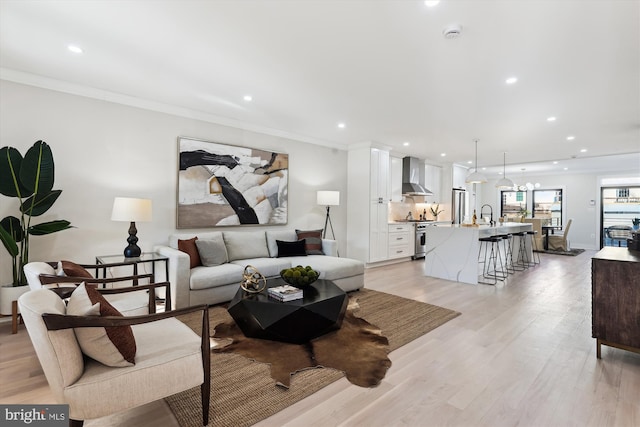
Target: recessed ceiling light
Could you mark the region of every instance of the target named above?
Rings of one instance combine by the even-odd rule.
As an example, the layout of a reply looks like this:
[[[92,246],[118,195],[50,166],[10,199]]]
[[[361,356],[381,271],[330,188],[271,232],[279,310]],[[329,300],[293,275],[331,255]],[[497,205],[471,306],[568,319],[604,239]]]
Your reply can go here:
[[[467,161],[467,164],[473,164],[473,162],[474,161],[471,160]]]
[[[508,85],[514,84],[518,81],[517,77],[511,77],[505,80],[506,84],[510,84]]]
[[[567,170],[568,170],[568,167],[565,167],[562,169]]]
[[[251,102],[253,98],[252,97],[251,95],[246,95],[243,97],[244,101]]]
[[[426,6],[429,7],[433,7],[439,4],[440,2],[440,0],[426,0],[425,3]]]
[[[407,142],[403,142],[403,146],[409,146],[410,144],[410,142],[406,141]]]
[[[444,152],[440,154],[441,157],[445,157],[446,156],[446,152],[445,154]]]
[[[482,167],[482,170],[486,170],[486,167]]]
[[[347,126],[346,125],[345,123],[338,123],[338,128],[343,129]]]
[[[571,135],[569,136],[568,136],[565,138],[569,141],[571,141],[575,139],[575,136]]]
[[[547,121],[551,122],[556,121],[556,117],[552,116],[550,117],[549,118],[548,116]]]
[[[588,149],[584,148],[579,151],[582,153],[587,152],[587,150]]]
[[[553,161],[553,164],[558,164],[558,161]]]
[[[69,51],[73,52],[74,53],[79,54],[83,53],[83,49],[75,45],[68,45],[67,47]]]

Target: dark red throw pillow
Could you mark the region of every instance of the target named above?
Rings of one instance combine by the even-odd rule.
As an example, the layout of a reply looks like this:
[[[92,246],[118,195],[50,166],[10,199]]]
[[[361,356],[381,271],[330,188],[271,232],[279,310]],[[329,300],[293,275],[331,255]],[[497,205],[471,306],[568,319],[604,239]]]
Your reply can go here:
[[[73,262],[69,261],[62,260],[61,262],[62,268],[66,276],[74,277],[93,278],[93,277],[86,269],[79,265]]]
[[[305,239],[305,247],[307,255],[324,255],[324,252],[322,250],[322,229],[318,230],[296,230],[298,240]]]
[[[195,241],[199,238],[196,236],[192,238],[185,240],[178,240],[178,248],[179,250],[188,254],[190,258],[190,269],[195,267],[203,265],[202,264],[198,250]]]

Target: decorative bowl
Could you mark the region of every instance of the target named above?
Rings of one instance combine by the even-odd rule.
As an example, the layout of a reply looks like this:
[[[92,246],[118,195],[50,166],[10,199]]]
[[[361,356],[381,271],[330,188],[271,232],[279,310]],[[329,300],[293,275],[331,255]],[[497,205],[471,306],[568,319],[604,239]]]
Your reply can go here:
[[[309,266],[304,267],[300,265],[286,269],[281,270],[280,275],[283,280],[288,284],[295,287],[302,287],[310,285],[318,279],[320,273],[314,270]]]

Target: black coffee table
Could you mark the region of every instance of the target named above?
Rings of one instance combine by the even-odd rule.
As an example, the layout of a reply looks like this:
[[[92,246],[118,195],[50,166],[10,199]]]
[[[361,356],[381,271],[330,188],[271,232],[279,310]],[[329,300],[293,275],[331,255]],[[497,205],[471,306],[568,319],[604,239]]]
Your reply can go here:
[[[258,294],[248,294],[240,288],[228,306],[228,311],[245,335],[249,337],[281,341],[300,344],[340,327],[346,310],[348,299],[347,294],[331,281],[327,280],[318,280],[312,284],[303,288],[303,298],[298,300],[281,302],[268,296],[266,290]],[[267,281],[267,287],[274,287],[286,284],[281,278],[275,278]]]

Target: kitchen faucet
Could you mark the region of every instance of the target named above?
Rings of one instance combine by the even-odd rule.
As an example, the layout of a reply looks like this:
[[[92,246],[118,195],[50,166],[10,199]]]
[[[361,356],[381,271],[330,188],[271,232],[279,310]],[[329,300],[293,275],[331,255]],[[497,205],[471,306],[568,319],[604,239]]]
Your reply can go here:
[[[490,226],[494,227],[495,223],[493,220],[493,213],[492,206],[488,204],[485,204],[481,206],[480,217],[483,218],[483,210],[485,206],[489,208],[490,210]]]

